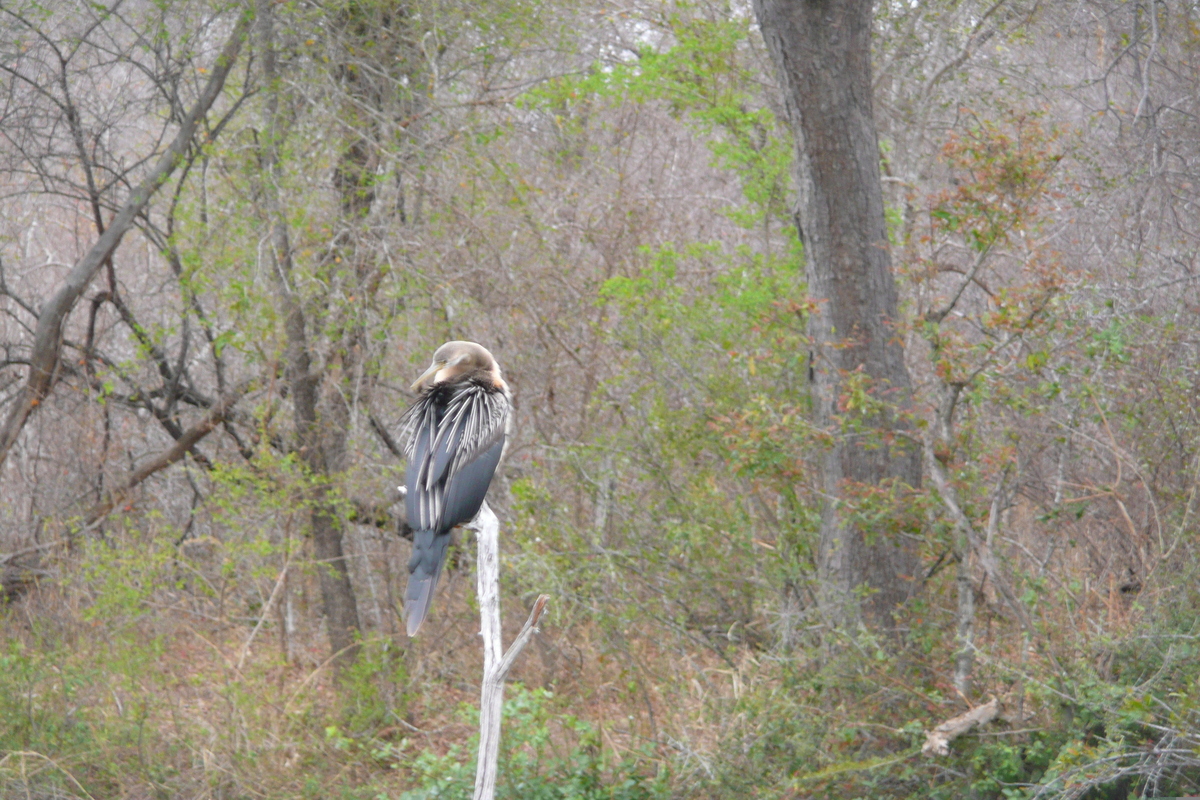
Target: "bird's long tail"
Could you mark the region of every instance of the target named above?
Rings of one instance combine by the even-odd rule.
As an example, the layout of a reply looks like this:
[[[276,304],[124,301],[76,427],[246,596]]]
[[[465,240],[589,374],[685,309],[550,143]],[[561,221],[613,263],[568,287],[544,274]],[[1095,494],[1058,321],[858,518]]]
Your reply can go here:
[[[427,615],[440,573],[446,559],[447,549],[451,538],[448,532],[440,534],[432,530],[417,530],[413,536],[413,554],[409,563],[410,574],[405,595],[405,607],[407,619],[407,632],[410,637],[414,636],[420,628]]]

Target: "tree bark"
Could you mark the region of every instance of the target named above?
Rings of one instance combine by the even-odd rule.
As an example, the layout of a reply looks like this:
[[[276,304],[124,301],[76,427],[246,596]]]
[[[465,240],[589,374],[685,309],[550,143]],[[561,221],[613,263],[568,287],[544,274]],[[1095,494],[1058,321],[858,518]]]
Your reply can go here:
[[[279,190],[282,174],[279,152],[281,133],[279,102],[280,90],[276,64],[273,9],[270,0],[259,0],[257,7],[258,37],[266,94],[264,117],[265,139],[261,156],[264,195],[270,224],[271,273],[284,322],[286,375],[290,389],[299,453],[312,478],[309,500],[311,533],[318,565],[323,608],[331,650],[338,670],[352,664],[357,654],[359,623],[357,605],[343,549],[342,522],[331,494],[330,477],[345,468],[344,403],[321,403],[321,377],[310,351],[303,301],[294,288],[294,270],[288,226]]]
[[[891,530],[870,530],[854,523],[847,501],[848,490],[917,487],[921,479],[920,452],[905,444],[887,445],[887,431],[902,423],[896,413],[910,402],[910,383],[904,361],[904,350],[893,324],[898,316],[898,300],[887,243],[877,139],[872,106],[871,41],[873,3],[869,0],[755,0],[755,9],[782,86],[788,117],[796,139],[798,198],[796,221],[804,245],[809,293],[818,302],[808,324],[814,350],[812,397],[817,424],[835,432],[835,444],[822,458],[822,483],[828,500],[823,510],[818,555],[822,610],[828,621],[843,625],[862,620],[884,629],[892,626],[892,611],[915,592],[918,560],[914,541]],[[869,434],[846,435],[840,431],[845,378],[860,371],[874,397],[884,403],[858,421]]]

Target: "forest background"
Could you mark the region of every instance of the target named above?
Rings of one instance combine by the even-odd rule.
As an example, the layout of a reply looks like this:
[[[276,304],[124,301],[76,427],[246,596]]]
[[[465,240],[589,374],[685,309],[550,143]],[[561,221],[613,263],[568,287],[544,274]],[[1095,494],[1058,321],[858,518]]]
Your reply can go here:
[[[885,207],[912,400],[896,410],[865,374],[844,374],[834,425],[814,425],[809,377],[814,366],[802,243],[795,224],[794,148],[776,75],[749,4],[534,1],[47,2],[0,3],[0,581],[0,796],[32,798],[454,798],[470,796],[480,660],[470,538],[463,535],[422,635],[408,641],[398,618],[409,547],[396,503],[404,465],[396,425],[435,346],[459,337],[488,345],[515,389],[514,433],[489,497],[502,519],[503,590],[510,636],[539,592],[553,597],[540,634],[515,668],[506,706],[499,795],[512,798],[975,797],[1126,797],[1200,793],[1200,600],[1196,495],[1199,484],[1200,7],[1180,0],[878,2],[873,29],[874,106]],[[846,486],[838,508],[872,542],[896,542],[919,558],[911,597],[886,624],[824,613],[819,563],[823,452],[846,440],[920,453],[921,485]],[[1003,713],[941,755],[921,753],[925,730],[995,696]]]

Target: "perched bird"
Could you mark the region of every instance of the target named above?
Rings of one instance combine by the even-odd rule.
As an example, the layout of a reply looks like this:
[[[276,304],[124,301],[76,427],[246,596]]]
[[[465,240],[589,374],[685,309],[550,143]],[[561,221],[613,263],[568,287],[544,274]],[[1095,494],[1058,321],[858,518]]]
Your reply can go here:
[[[425,618],[446,557],[451,528],[471,521],[480,509],[504,447],[512,398],[495,358],[486,348],[469,341],[450,341],[438,348],[428,369],[411,387],[419,396],[403,418],[403,430],[407,434],[406,509],[408,522],[413,532],[413,554],[409,563],[409,577],[405,599],[408,636],[415,635]]]

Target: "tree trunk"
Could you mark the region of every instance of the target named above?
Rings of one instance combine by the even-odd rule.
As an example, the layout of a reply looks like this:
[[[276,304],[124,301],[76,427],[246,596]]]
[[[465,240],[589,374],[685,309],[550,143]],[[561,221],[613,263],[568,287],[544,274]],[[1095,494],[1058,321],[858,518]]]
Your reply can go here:
[[[330,645],[339,669],[352,663],[357,653],[358,618],[356,601],[343,550],[342,523],[335,502],[330,499],[329,478],[345,468],[345,403],[322,403],[322,377],[310,352],[302,298],[294,291],[293,263],[287,222],[278,189],[283,170],[280,163],[279,82],[276,66],[273,10],[269,0],[259,0],[257,7],[258,28],[264,83],[267,91],[264,118],[265,138],[261,158],[264,195],[271,226],[270,249],[273,263],[271,272],[284,322],[286,342],[286,376],[290,389],[299,452],[312,478],[309,502],[311,532],[318,563],[324,613]]]
[[[846,499],[851,492],[920,486],[920,454],[916,448],[880,446],[878,436],[846,435],[838,431],[845,378],[860,371],[875,398],[885,406],[858,421],[884,434],[900,423],[895,412],[911,400],[902,342],[894,328],[898,302],[887,243],[877,141],[872,108],[871,46],[872,0],[755,0],[755,9],[783,89],[787,113],[797,142],[798,226],[805,249],[809,293],[819,304],[808,325],[813,345],[813,404],[817,424],[836,433],[836,444],[824,455],[821,480],[828,500],[822,514],[818,564],[822,609],[828,620],[841,625],[861,619],[881,628],[892,627],[891,612],[915,591],[918,560],[914,542],[887,525],[887,530],[866,529],[854,523]],[[863,590],[869,590],[866,601],[858,599]]]

